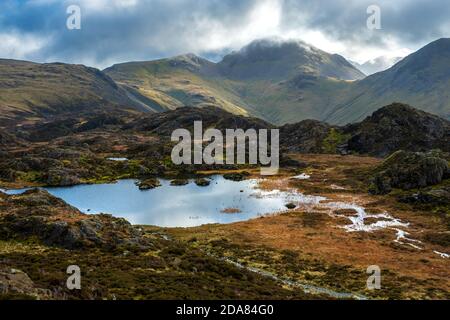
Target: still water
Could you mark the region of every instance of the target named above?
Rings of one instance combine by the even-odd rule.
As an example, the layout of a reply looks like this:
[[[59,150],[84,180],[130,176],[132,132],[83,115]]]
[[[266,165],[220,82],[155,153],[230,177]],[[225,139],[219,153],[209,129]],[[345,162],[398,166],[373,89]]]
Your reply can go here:
[[[161,179],[162,186],[153,190],[141,191],[135,184],[136,180],[122,180],[114,184],[82,185],[70,187],[45,188],[52,194],[87,214],[108,213],[116,217],[125,218],[133,224],[152,225],[164,227],[190,227],[213,223],[229,223],[248,220],[263,215],[285,211],[285,205],[290,202],[315,202],[321,200],[295,193],[283,192],[265,192],[258,189],[258,180],[248,180],[240,182],[229,181],[220,176],[210,177],[211,183],[208,187],[199,187],[192,181],[186,186],[171,186],[170,181]],[[7,193],[20,193],[25,190],[11,190]]]

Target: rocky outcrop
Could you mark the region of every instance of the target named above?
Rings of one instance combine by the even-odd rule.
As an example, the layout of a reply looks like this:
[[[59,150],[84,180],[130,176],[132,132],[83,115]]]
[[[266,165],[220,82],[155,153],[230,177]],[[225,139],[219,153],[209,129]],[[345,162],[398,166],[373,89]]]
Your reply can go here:
[[[393,188],[397,188],[405,190],[410,190],[416,188],[423,188],[441,183],[445,178],[449,178],[450,174],[448,161],[442,153],[437,151],[433,151],[426,153],[419,153],[402,151],[398,151],[385,160],[382,165],[375,169],[370,190],[371,194],[386,194],[391,192]]]
[[[314,120],[306,120],[299,123],[286,125],[280,128],[280,144],[285,152],[292,153],[323,153],[323,142],[329,134],[332,127],[325,123]]]
[[[190,108],[186,107],[172,111],[140,117],[139,119],[124,126],[124,129],[151,132],[163,136],[171,136],[174,130],[182,128],[192,131],[195,121],[202,121],[203,129],[214,128],[224,131],[226,129],[262,129],[271,128],[275,127],[260,119],[234,115],[219,108],[214,107],[196,108]]]
[[[38,288],[28,275],[20,270],[12,268],[1,267],[0,270],[0,295],[5,295],[3,296],[21,299],[28,298],[43,300],[51,299],[53,295],[50,290]]]
[[[170,182],[171,186],[184,186],[188,184],[189,184],[189,180],[185,179],[175,179]]]
[[[439,188],[434,189],[411,194],[405,196],[401,196],[398,200],[405,203],[416,204],[423,204],[446,205],[450,205],[450,186]]]
[[[58,198],[54,197],[44,190],[34,189],[19,195],[13,195],[9,196],[4,194],[0,197],[0,239],[10,239],[37,238],[47,245],[56,246],[72,249],[94,246],[109,249],[131,246],[137,248],[147,246],[147,242],[138,229],[129,224],[126,220],[113,217],[109,215],[85,215]]]
[[[352,136],[348,141],[348,150],[352,152],[380,157],[384,157],[389,155],[398,150],[406,150],[416,152],[422,152],[434,149],[440,149],[447,152],[450,152],[450,122],[439,117],[413,108],[407,105],[396,103],[379,110],[359,124],[347,126],[344,131]]]
[[[280,143],[285,152],[298,153],[318,153],[345,154],[352,153],[368,155],[379,157],[385,157],[399,150],[406,150],[416,152],[423,152],[435,149],[440,149],[450,153],[450,122],[437,116],[421,111],[400,103],[395,103],[379,110],[363,121],[343,127],[333,126],[323,122],[312,120],[308,120],[295,124],[286,125],[280,128]]]

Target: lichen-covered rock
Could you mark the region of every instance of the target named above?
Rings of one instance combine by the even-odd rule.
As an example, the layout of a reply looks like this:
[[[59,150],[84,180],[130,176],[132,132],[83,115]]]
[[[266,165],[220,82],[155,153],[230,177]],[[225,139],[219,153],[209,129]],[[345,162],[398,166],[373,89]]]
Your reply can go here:
[[[12,268],[2,267],[4,268],[0,268],[0,295],[4,295],[10,297],[15,297],[19,299],[27,298],[36,299],[50,299],[52,296],[52,291],[43,289],[37,287],[34,282],[30,279],[28,275],[20,270]]]
[[[107,249],[113,249],[121,246],[137,248],[144,248],[149,244],[139,230],[124,219],[115,218],[109,215],[87,215],[83,214],[63,201],[50,195],[46,190],[34,189],[19,195],[1,195],[0,208],[0,239],[12,239],[37,238],[47,245],[56,246],[72,249],[94,246]]]
[[[177,179],[173,180],[169,183],[173,186],[183,186],[189,184],[189,181],[186,179]]]
[[[138,183],[138,186],[140,190],[150,190],[161,186],[161,184],[159,180],[155,178],[149,178],[151,179],[147,179]]]
[[[244,171],[245,172],[233,173],[228,173],[223,175],[224,179],[238,182],[241,181],[245,180],[250,174],[249,173]]]
[[[46,176],[46,185],[51,186],[71,186],[76,185],[80,183],[80,179],[69,170],[64,170],[60,169],[62,170],[50,170]]]
[[[352,152],[380,157],[385,157],[394,152],[401,150],[405,150],[417,152],[422,152],[434,149],[439,149],[450,152],[450,122],[437,116],[415,109],[407,105],[398,103],[395,103],[380,109],[360,123],[347,126],[344,131],[350,134],[351,138],[348,141],[348,149]]]
[[[442,187],[444,188],[439,188],[426,191],[422,191],[417,193],[413,193],[405,196],[401,196],[399,199],[401,202],[413,204],[423,204],[446,205],[450,205],[450,187]]]
[[[197,186],[205,187],[210,185],[210,180],[203,178],[198,178],[200,179],[196,179],[195,182]]]
[[[443,154],[438,151],[433,151],[426,153],[418,153],[402,151],[398,151],[385,160],[375,171],[369,191],[373,194],[386,194],[391,192],[393,188],[397,188],[405,190],[409,190],[417,188],[422,188],[438,184],[450,175],[448,162]]]

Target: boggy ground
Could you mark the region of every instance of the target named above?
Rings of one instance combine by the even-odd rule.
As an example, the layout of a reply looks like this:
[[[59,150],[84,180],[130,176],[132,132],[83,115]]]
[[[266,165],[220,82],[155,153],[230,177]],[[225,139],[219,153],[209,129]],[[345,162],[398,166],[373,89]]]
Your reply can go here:
[[[243,270],[224,261],[215,258],[196,248],[189,242],[180,241],[166,236],[157,228],[153,230],[145,230],[131,225],[123,219],[114,218],[108,215],[85,215],[44,191],[32,190],[20,195],[6,195],[0,192],[0,299],[265,299],[312,299],[321,297],[306,294],[300,290],[288,290],[275,281],[249,271]],[[81,270],[81,290],[69,291],[66,286],[67,275],[66,271],[69,265],[78,265]]]
[[[301,206],[279,214],[228,225],[209,225],[196,228],[165,229],[148,226],[131,226],[126,221],[105,215],[86,216],[45,192],[31,192],[25,195],[9,196],[0,193],[0,298],[79,299],[311,299],[367,298],[390,299],[450,299],[449,259],[436,253],[449,253],[448,209],[444,206],[428,210],[399,202],[398,198],[403,192],[396,190],[390,195],[374,196],[368,195],[370,172],[381,160],[368,157],[323,155],[290,155],[308,167],[281,171],[279,176],[267,178],[261,182],[261,187],[267,191],[286,190],[325,197],[326,201]],[[382,221],[399,221],[400,224],[370,232],[348,232],[344,227],[351,224],[349,217],[355,217],[355,210],[332,207],[335,202],[353,203],[365,208],[367,213],[377,214],[387,212],[389,217],[374,216],[365,220],[364,225],[370,225]],[[66,268],[72,264],[80,265],[82,272],[82,291],[69,291],[66,287]],[[382,290],[371,291],[366,290],[367,266],[378,265],[382,272]],[[292,179],[303,172],[308,179]],[[398,229],[409,233],[399,238]],[[256,178],[259,171],[248,169]]]
[[[281,278],[330,289],[336,292],[353,292],[372,298],[391,299],[450,299],[450,260],[441,254],[449,252],[448,207],[435,210],[425,210],[398,202],[399,190],[391,195],[379,196],[368,195],[368,172],[381,161],[371,157],[319,155],[292,156],[311,165],[303,171],[311,178],[306,180],[292,179],[292,172],[282,172],[280,176],[267,179],[260,184],[265,190],[296,190],[307,195],[319,195],[329,199],[318,205],[304,205],[285,213],[228,225],[211,225],[187,229],[168,229],[164,231],[178,239],[192,243],[194,247],[217,257],[224,257],[248,267],[268,272]],[[355,210],[328,208],[327,203],[343,202],[364,207],[369,215],[389,213],[389,219],[381,216],[366,218],[363,224],[368,226],[385,221],[395,221],[399,224],[377,230],[348,232],[344,227],[352,224],[349,218],[356,215]],[[371,291],[366,290],[367,268],[375,264],[382,269],[382,290]]]

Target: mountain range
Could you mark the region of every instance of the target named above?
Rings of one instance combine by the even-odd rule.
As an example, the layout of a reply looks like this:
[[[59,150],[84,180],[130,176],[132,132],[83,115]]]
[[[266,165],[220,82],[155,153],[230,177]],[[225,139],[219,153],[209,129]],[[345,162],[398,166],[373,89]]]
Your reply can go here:
[[[41,64],[23,61],[0,60],[0,125],[10,125],[68,113],[99,111],[113,109],[129,113],[144,112],[156,113],[186,106],[198,107],[215,106],[238,115],[257,117],[276,125],[299,122],[308,118],[341,125],[361,121],[383,106],[395,102],[408,103],[419,109],[450,119],[450,39],[439,39],[407,57],[387,70],[367,76],[342,56],[327,53],[300,41],[284,41],[264,39],[255,41],[238,51],[225,56],[220,62],[215,63],[191,54],[153,61],[118,64],[102,71],[80,65],[72,65],[59,63]]]
[[[381,56],[374,59],[370,60],[369,60],[361,64],[357,62],[351,61],[350,62],[357,68],[367,75],[371,75],[388,69],[403,59],[404,58],[398,57],[391,57]]]

